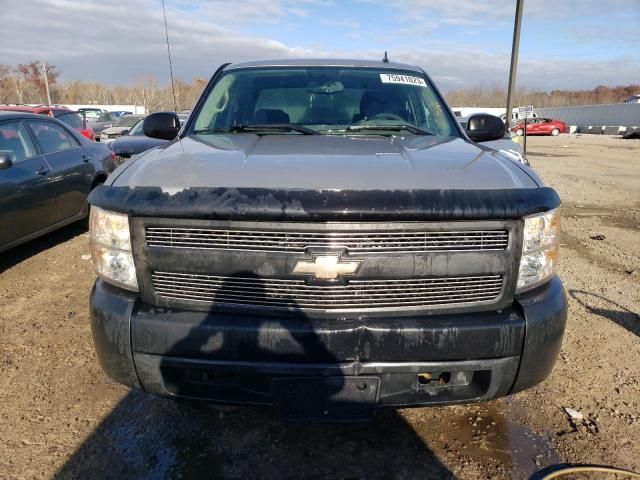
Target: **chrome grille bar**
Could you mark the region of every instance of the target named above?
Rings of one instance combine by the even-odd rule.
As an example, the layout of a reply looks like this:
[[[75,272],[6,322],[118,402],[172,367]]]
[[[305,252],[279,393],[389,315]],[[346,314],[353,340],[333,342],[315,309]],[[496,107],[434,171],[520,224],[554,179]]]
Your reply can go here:
[[[159,227],[148,226],[145,232],[147,245],[151,247],[262,251],[269,252],[303,253],[307,247],[343,247],[354,253],[364,254],[373,253],[381,253],[453,251],[476,251],[505,250],[508,245],[508,230],[418,231],[398,231],[309,232],[254,230],[241,230]]]
[[[499,275],[485,275],[458,277],[397,280],[351,280],[345,285],[307,285],[304,280],[267,279],[247,277],[227,277],[211,275],[164,272],[152,272],[152,280],[156,296],[174,300],[266,307],[329,310],[369,309],[450,305],[493,302],[501,295],[503,287],[503,277]]]

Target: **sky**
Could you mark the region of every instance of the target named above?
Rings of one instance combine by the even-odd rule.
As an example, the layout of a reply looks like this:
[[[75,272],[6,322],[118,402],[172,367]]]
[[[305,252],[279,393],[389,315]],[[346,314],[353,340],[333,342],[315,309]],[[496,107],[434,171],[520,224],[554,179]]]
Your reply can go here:
[[[386,49],[391,60],[423,66],[443,91],[476,86],[507,86],[515,6],[515,0],[184,0],[165,0],[175,76],[188,81],[195,77],[208,78],[221,63],[258,59],[304,57],[329,57],[381,59]],[[56,65],[61,74],[60,80],[98,81],[111,85],[132,83],[136,77],[153,74],[164,84],[169,77],[161,0],[0,0],[2,23],[0,31],[0,63],[14,65],[38,59]],[[640,82],[640,0],[525,0],[521,37],[517,84],[532,89],[589,89],[601,84],[613,86]]]

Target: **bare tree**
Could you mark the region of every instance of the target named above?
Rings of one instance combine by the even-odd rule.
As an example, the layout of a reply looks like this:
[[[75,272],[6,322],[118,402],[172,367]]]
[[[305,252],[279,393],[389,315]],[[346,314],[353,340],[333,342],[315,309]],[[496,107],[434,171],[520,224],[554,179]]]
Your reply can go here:
[[[158,101],[158,88],[155,76],[149,75],[147,76],[139,77],[136,81],[132,89],[132,96],[136,104],[143,106],[147,112],[152,111]]]
[[[8,65],[0,64],[0,103],[9,103],[9,97],[11,88],[10,77],[11,69]]]
[[[14,69],[14,74],[12,77],[12,79],[16,96],[16,103],[20,104],[24,103],[24,94],[25,86],[27,81],[25,77],[18,71]]]

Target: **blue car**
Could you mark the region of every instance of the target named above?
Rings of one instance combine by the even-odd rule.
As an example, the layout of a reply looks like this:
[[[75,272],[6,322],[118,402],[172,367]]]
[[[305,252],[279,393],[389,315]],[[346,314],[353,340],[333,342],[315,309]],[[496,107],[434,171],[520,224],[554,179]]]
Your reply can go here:
[[[73,222],[85,219],[89,211],[87,197],[91,191],[106,180],[113,157],[107,146],[90,141],[64,123],[48,116],[18,112],[0,112],[0,252]]]

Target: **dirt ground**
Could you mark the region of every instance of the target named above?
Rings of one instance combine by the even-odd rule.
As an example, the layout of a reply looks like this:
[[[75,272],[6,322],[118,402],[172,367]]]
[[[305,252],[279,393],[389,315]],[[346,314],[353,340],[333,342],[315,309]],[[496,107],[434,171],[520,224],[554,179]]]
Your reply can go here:
[[[560,271],[571,303],[563,350],[552,375],[543,384],[509,398],[478,405],[382,412],[371,423],[356,425],[289,425],[275,420],[269,410],[202,408],[147,396],[115,384],[101,372],[94,353],[88,319],[88,295],[94,276],[88,254],[88,238],[81,226],[73,226],[0,255],[0,478],[310,478],[319,479],[540,478],[534,473],[559,462],[612,465],[640,471],[640,175],[640,142],[609,137],[564,135],[556,138],[529,138],[529,160],[546,182],[557,189],[563,200],[563,241]],[[579,411],[585,419],[571,423],[565,406]]]

